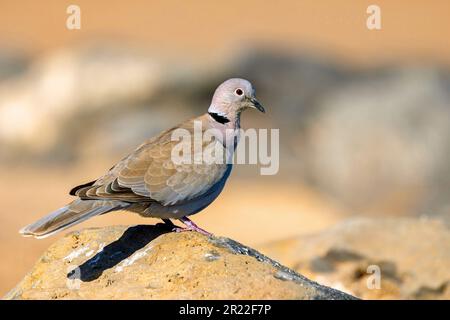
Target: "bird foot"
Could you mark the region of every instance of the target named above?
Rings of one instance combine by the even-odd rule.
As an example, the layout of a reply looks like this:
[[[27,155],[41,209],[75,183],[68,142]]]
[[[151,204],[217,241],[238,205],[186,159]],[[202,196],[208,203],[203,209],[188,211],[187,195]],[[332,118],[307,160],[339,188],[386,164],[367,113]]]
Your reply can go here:
[[[214,235],[213,234],[203,229],[198,226],[191,220],[186,217],[184,217],[178,220],[182,221],[182,222],[187,226],[183,228],[181,227],[175,227],[171,230],[175,232],[195,231],[205,235],[209,237]]]

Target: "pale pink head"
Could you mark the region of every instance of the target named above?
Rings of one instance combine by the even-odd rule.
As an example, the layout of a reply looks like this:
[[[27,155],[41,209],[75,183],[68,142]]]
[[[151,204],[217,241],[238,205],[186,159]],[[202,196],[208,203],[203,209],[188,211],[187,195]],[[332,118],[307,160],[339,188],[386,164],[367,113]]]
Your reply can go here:
[[[255,91],[251,83],[245,79],[235,78],[227,80],[218,86],[213,96],[211,104],[207,112],[218,114],[228,118],[235,118],[235,116],[245,109],[252,108],[256,109],[262,112],[266,112],[255,96]]]

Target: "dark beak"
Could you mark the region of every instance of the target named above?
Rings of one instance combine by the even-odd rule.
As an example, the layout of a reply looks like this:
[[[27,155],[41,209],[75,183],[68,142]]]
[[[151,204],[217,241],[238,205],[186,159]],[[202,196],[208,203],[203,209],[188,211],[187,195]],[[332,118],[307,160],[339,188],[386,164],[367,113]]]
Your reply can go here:
[[[264,113],[265,113],[265,109],[264,108],[259,102],[256,98],[251,98],[250,100],[254,107],[258,110]]]

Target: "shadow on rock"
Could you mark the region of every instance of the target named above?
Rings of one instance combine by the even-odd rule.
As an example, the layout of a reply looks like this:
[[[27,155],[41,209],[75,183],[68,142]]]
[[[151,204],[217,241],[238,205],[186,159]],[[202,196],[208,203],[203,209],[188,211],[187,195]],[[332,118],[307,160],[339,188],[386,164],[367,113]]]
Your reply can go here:
[[[171,227],[164,224],[158,224],[156,225],[139,225],[128,228],[119,239],[109,244],[100,252],[67,274],[67,278],[74,280],[75,279],[79,279],[84,282],[92,281],[100,277],[104,271],[115,266],[138,250],[144,247],[150,242],[163,234],[171,231]]]

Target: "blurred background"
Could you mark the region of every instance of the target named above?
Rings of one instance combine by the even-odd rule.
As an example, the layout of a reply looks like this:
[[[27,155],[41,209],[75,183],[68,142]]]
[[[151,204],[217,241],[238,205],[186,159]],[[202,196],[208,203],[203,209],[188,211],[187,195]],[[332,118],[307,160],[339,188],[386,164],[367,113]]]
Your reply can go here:
[[[319,232],[354,218],[411,218],[437,220],[446,226],[450,219],[450,1],[397,1],[263,1],[231,0],[223,4],[211,1],[67,1],[63,0],[15,1],[0,0],[0,253],[0,296],[12,288],[30,269],[45,249],[61,235],[42,240],[20,238],[17,230],[70,201],[69,190],[74,186],[95,179],[145,139],[184,120],[205,112],[215,87],[228,77],[244,77],[252,82],[268,113],[245,112],[242,119],[243,128],[280,128],[280,172],[274,176],[260,176],[258,166],[237,165],[222,195],[209,207],[193,218],[197,223],[216,234],[226,236],[259,249],[276,241]],[[145,220],[131,213],[117,212],[93,219],[73,229],[114,224],[156,223],[158,220]],[[366,28],[367,7],[376,3],[381,9],[381,31]],[[68,30],[66,9],[73,3],[81,8],[81,30]],[[443,292],[448,289],[446,269]]]

